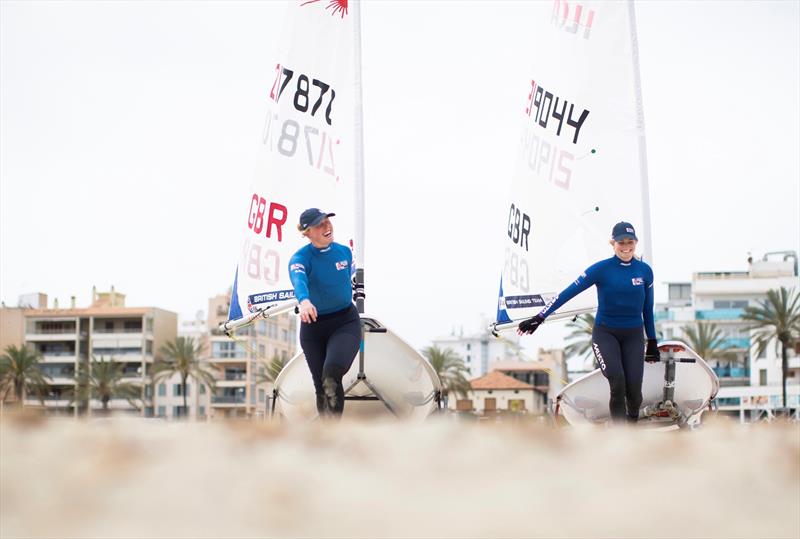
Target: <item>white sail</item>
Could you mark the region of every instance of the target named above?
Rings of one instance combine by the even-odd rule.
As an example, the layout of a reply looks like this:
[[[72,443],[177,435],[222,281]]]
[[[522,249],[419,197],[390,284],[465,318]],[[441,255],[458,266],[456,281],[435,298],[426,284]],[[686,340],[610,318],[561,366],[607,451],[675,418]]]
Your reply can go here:
[[[639,252],[650,262],[649,203],[644,146],[644,125],[639,79],[634,10],[631,2],[562,1],[535,3],[530,32],[532,42],[526,56],[531,60],[528,87],[520,90],[521,135],[510,196],[506,209],[503,242],[505,246],[497,316],[498,324],[536,315],[548,300],[581,274],[590,264],[613,255],[608,243],[613,225],[621,221],[631,222],[639,233]],[[596,292],[587,290],[560,309],[559,313],[586,311],[596,308]]]
[[[337,215],[333,219],[335,241],[351,246],[355,264],[363,272],[364,250],[364,192],[360,60],[360,5],[352,0],[308,0],[289,5],[279,54],[272,62],[275,77],[268,95],[268,111],[264,127],[258,167],[248,203],[248,217],[232,297],[229,322],[222,327],[227,331],[249,322],[255,317],[285,311],[296,303],[286,267],[291,255],[307,241],[293,228],[303,210],[312,206]],[[346,398],[345,416],[384,413],[407,419],[423,419],[439,406],[440,380],[425,358],[375,318],[361,314],[364,337],[357,357],[343,380]],[[273,410],[289,421],[304,421],[317,417],[313,382],[302,351],[290,360],[275,381]],[[364,274],[357,271],[356,280]]]
[[[336,213],[334,220],[336,241],[351,247],[358,255],[360,238],[355,238],[357,212],[356,207],[357,175],[360,171],[356,148],[360,141],[354,120],[358,92],[354,80],[356,48],[353,17],[347,15],[347,3],[313,1],[289,5],[277,56],[267,64],[272,70],[272,81],[264,96],[267,110],[259,149],[256,174],[242,206],[241,224],[243,237],[233,288],[229,318],[237,320],[266,306],[293,300],[294,295],[287,268],[290,257],[306,242],[296,228],[300,213],[310,207],[318,207],[324,211]],[[364,261],[355,258],[356,266]]]

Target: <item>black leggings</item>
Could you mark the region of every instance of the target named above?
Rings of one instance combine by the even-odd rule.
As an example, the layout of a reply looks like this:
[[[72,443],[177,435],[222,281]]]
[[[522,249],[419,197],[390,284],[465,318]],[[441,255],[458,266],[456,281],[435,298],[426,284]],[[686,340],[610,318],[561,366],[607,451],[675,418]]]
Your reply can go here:
[[[601,325],[595,325],[592,335],[592,350],[602,372],[609,382],[610,390],[610,398],[609,405],[612,421],[623,421],[627,418],[631,422],[637,421],[642,400],[642,384],[644,364],[644,337],[642,328],[613,328]]]
[[[344,310],[318,316],[316,322],[300,324],[300,343],[313,379],[316,395],[317,410],[321,416],[326,414],[341,415],[344,407],[344,389],[342,385],[342,379],[351,366],[361,342],[361,326],[359,314],[354,305]]]

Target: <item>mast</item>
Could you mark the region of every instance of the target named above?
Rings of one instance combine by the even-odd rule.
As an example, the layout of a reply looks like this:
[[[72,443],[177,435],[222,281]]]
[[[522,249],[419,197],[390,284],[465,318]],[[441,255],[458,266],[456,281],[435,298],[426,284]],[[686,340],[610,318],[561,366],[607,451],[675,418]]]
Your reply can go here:
[[[642,207],[642,213],[644,221],[642,225],[644,232],[645,245],[643,258],[652,268],[653,262],[650,206],[646,143],[640,70],[639,65],[638,37],[637,33],[635,7],[633,0],[629,0],[628,5],[630,34],[631,40],[633,76],[634,82],[634,91],[636,102],[636,122],[639,164],[639,172],[641,185]]]
[[[355,212],[354,257],[358,265],[355,276],[356,304],[359,313],[364,313],[364,273],[365,260],[364,256],[365,222],[363,135],[362,79],[361,74],[361,13],[359,0],[353,0],[351,4],[354,28],[354,90],[355,102],[354,106],[355,162]]]

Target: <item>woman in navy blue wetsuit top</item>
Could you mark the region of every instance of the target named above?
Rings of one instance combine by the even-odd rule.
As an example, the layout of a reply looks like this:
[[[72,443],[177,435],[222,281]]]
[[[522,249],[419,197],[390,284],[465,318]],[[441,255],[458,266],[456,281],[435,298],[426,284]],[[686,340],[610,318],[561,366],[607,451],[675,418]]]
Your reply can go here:
[[[575,296],[593,285],[597,287],[598,305],[592,337],[592,351],[610,387],[610,400],[609,404],[612,420],[637,422],[642,401],[643,361],[659,361],[659,354],[655,330],[653,308],[653,272],[649,265],[634,257],[638,240],[633,225],[624,221],[613,226],[611,244],[615,253],[613,257],[595,263],[559,294],[537,315],[520,323],[518,331],[520,335],[533,333],[549,315]],[[648,337],[645,348],[644,333]]]
[[[352,301],[351,275],[354,271],[352,253],[349,247],[333,242],[333,227],[329,218],[335,214],[312,208],[301,213],[298,228],[310,241],[292,256],[289,263],[289,273],[299,305],[299,312],[301,320],[300,341],[315,387],[317,408],[320,416],[328,415],[341,416],[344,406],[344,390],[341,380],[350,367],[360,346],[361,336],[360,316]]]

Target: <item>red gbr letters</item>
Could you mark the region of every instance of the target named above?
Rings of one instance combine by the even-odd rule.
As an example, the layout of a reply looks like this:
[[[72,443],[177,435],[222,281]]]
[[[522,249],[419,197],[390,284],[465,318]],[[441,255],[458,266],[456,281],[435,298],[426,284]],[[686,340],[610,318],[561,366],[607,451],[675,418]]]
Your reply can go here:
[[[268,208],[266,199],[255,193],[252,196],[248,216],[248,227],[256,234],[261,234],[264,230],[266,237],[271,238],[273,233],[275,234],[278,242],[282,242],[282,228],[286,221],[288,214],[286,206],[276,202],[270,202]]]

